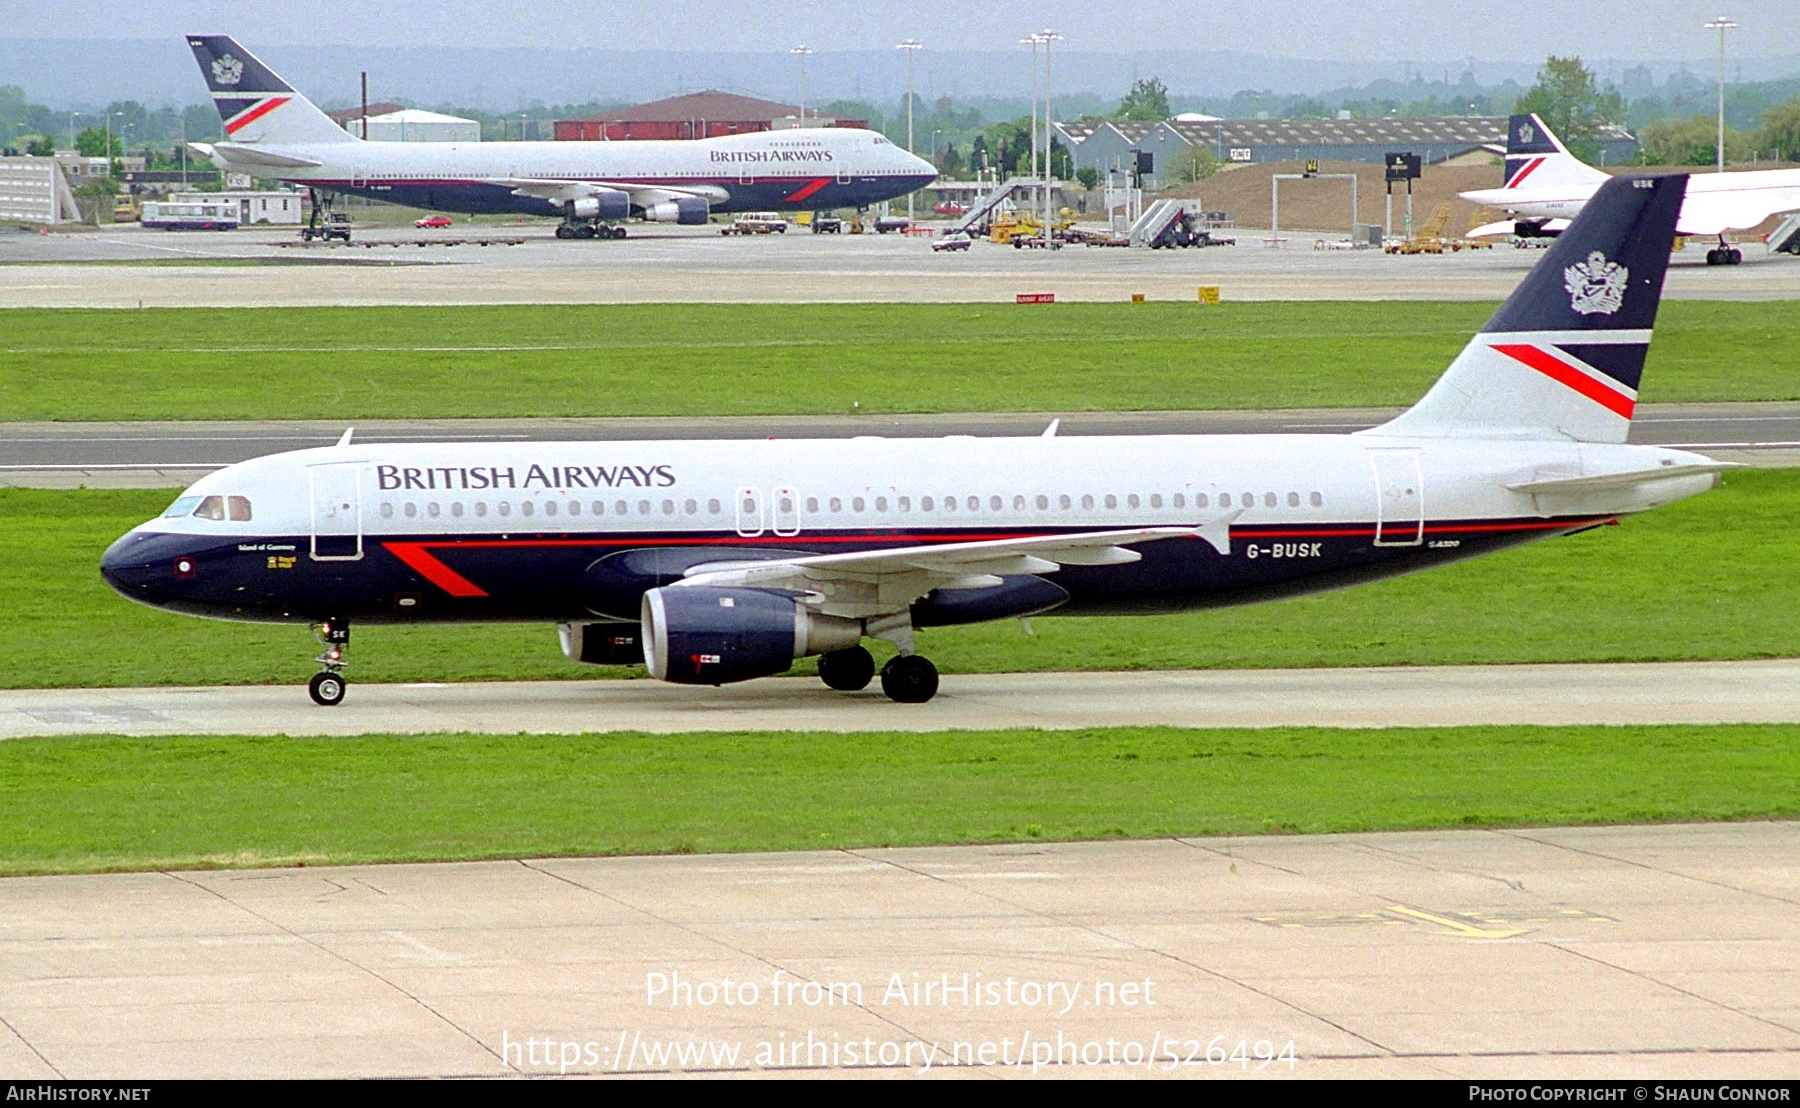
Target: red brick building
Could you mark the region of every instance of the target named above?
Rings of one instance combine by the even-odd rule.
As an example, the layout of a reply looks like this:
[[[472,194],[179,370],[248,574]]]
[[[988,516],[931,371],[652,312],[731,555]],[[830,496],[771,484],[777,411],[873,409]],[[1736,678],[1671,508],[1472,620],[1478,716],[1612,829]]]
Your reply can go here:
[[[705,90],[579,119],[555,121],[553,135],[558,140],[692,139],[764,131],[796,126],[800,110],[796,106],[715,90]],[[867,121],[823,116],[809,108],[807,115],[808,126],[867,128]]]

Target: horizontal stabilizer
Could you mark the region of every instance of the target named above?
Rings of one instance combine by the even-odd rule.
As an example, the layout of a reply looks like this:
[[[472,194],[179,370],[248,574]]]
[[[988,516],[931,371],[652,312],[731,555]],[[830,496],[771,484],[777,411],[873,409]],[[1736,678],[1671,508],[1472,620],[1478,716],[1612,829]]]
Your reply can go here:
[[[1664,480],[1707,474],[1714,474],[1743,467],[1743,463],[1723,462],[1711,462],[1664,466],[1650,470],[1642,470],[1578,477],[1552,478],[1506,485],[1510,491],[1533,494],[1576,493],[1598,490],[1628,487]]]
[[[208,157],[223,160],[234,167],[305,168],[315,168],[324,165],[319,160],[278,153],[273,151],[236,143],[220,143],[212,145],[208,151]]]

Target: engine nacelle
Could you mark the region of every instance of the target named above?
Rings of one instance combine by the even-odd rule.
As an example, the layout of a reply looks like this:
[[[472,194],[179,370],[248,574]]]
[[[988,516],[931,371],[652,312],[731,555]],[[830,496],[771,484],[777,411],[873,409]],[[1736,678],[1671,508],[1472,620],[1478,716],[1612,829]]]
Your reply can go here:
[[[609,665],[634,665],[643,663],[644,655],[640,630],[636,625],[624,623],[599,623],[581,624],[559,623],[557,627],[562,650],[570,660],[588,664]]]
[[[566,217],[572,219],[622,220],[628,217],[630,208],[629,195],[621,191],[609,191],[595,196],[584,197],[568,201],[565,206]]]
[[[653,222],[665,222],[686,225],[702,224],[708,221],[711,206],[706,199],[699,197],[677,197],[672,199],[646,205],[644,209],[644,219]]]
[[[674,683],[719,685],[772,675],[787,670],[796,658],[857,646],[861,637],[861,621],[814,613],[785,593],[770,590],[671,586],[649,590],[643,595],[641,619],[646,660],[651,676]]]

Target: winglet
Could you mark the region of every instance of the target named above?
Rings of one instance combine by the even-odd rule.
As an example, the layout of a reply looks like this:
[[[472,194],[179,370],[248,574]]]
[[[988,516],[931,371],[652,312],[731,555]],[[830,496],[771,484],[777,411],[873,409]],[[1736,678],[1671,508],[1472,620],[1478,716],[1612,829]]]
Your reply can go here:
[[[343,448],[351,445],[353,435],[355,430],[353,426],[347,428],[335,445],[339,448]]]
[[[1047,438],[1051,438],[1056,436],[1060,423],[1060,418],[1054,418],[1042,433],[1040,437]]]

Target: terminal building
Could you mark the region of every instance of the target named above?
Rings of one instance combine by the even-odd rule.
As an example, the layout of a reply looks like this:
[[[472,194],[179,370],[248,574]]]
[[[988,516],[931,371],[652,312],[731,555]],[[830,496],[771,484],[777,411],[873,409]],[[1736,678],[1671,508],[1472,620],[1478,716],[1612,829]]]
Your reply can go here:
[[[696,139],[800,127],[867,128],[868,120],[834,117],[809,109],[802,123],[799,107],[719,90],[705,90],[582,118],[554,121],[553,138],[568,141],[671,139]]]
[[[1486,158],[1506,143],[1507,117],[1389,117],[1370,119],[1210,119],[1180,118],[1152,123],[1116,121],[1053,123],[1058,139],[1071,150],[1076,169],[1129,170],[1142,164],[1145,187],[1158,188],[1170,182],[1170,163],[1180,152],[1204,148],[1221,161],[1251,163],[1312,159],[1383,162],[1388,152],[1401,151],[1419,155],[1425,164],[1439,164],[1470,155]],[[1600,164],[1615,165],[1636,157],[1637,140],[1621,128],[1606,125],[1600,132]]]

